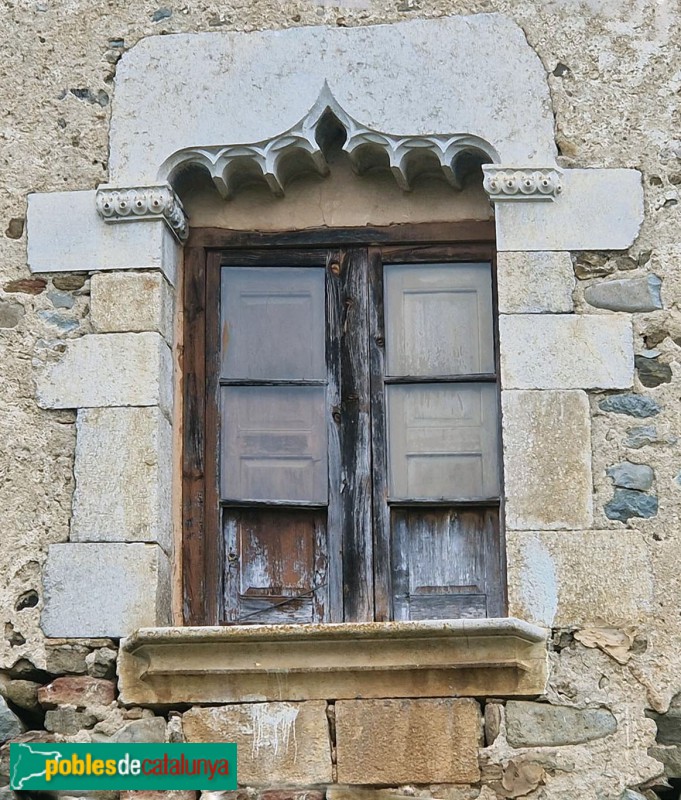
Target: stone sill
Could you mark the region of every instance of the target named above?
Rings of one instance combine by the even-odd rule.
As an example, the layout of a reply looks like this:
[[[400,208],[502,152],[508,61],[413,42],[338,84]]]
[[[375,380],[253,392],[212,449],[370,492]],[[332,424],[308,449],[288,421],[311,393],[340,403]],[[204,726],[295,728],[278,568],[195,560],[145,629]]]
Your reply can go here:
[[[189,703],[199,704],[326,699],[475,696],[536,696],[544,692],[547,666],[546,630],[514,618],[492,619],[264,626],[142,628],[122,641],[119,657],[120,700],[125,704],[166,705]]]

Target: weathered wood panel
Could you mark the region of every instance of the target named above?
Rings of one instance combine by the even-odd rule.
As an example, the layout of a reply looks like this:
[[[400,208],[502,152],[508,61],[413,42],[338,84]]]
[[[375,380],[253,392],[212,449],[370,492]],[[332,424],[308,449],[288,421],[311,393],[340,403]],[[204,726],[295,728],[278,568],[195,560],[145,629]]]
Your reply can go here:
[[[342,512],[344,602],[344,620],[349,621],[373,621],[372,487],[369,355],[368,280],[368,254],[366,249],[352,249],[341,253],[340,267],[341,307],[336,323],[340,330],[340,381],[341,393],[339,434],[341,453],[340,501]]]
[[[225,576],[225,620],[232,623],[249,624],[328,621],[326,613],[328,602],[326,527],[326,512],[319,510],[283,509],[225,509],[223,531],[227,556]]]
[[[266,232],[207,228],[190,230],[189,246],[199,246],[209,248],[262,248],[267,247],[300,248],[389,245],[393,243],[420,244],[431,248],[438,243],[447,243],[446,254],[464,252],[459,258],[477,257],[468,255],[468,249],[476,253],[480,250],[472,244],[478,242],[493,242],[495,237],[495,224],[493,220],[484,221],[469,220],[460,222],[404,223],[378,227],[366,226],[351,228],[334,228],[326,227],[292,231]],[[483,251],[487,254],[491,251],[488,243]],[[462,243],[453,248],[450,243],[458,241]]]
[[[205,490],[206,503],[204,521],[205,554],[203,568],[205,575],[204,624],[217,624],[221,614],[222,574],[218,566],[224,562],[223,538],[220,534],[219,471],[219,451],[221,435],[221,422],[219,410],[219,305],[213,299],[219,297],[220,285],[219,253],[208,253],[206,271],[206,298],[205,371],[206,375],[205,392]]]
[[[341,436],[342,417],[341,402],[341,315],[343,303],[340,250],[330,249],[327,255],[326,303],[327,325],[326,341],[327,355],[327,414],[329,495],[327,524],[329,561],[329,606],[328,615],[331,622],[343,622],[343,551],[344,529],[343,519],[344,507],[340,490],[343,474]]]
[[[205,486],[204,480],[205,433],[205,314],[206,266],[205,253],[202,248],[188,248],[185,252],[183,293],[185,321],[184,350],[182,359],[184,416],[182,465],[183,485],[182,505],[183,509],[182,573],[183,585],[183,613],[185,625],[205,624],[204,599],[205,595],[204,540]]]
[[[375,619],[380,622],[392,619],[391,560],[391,543],[390,514],[388,506],[388,485],[387,442],[384,375],[385,328],[384,322],[383,268],[380,248],[370,248],[369,253],[369,355],[371,398],[371,443],[373,484],[372,497]]]
[[[461,510],[451,508],[415,509],[392,509],[393,535],[393,561],[394,619],[415,619],[495,616],[503,613],[502,563],[497,509]]]

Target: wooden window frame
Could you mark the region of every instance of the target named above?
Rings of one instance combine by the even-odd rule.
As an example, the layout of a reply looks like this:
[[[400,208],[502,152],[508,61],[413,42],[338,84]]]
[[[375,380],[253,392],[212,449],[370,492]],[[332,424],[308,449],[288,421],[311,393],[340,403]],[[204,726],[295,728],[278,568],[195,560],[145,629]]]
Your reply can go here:
[[[496,288],[495,230],[493,221],[470,221],[451,223],[400,224],[383,227],[327,228],[271,233],[208,229],[193,229],[185,251],[183,279],[184,344],[181,356],[183,406],[182,448],[182,570],[183,613],[185,625],[219,625],[222,580],[219,565],[224,564],[218,490],[218,437],[206,433],[218,430],[219,340],[214,310],[219,304],[221,254],[237,250],[242,264],[248,265],[248,250],[256,256],[264,250],[299,258],[302,251],[326,250],[339,259],[341,248],[366,248],[368,254],[367,277],[370,301],[368,391],[371,397],[371,414],[381,416],[380,424],[370,426],[371,436],[384,429],[383,330],[381,263],[419,263],[438,258],[461,261],[487,261],[492,264],[494,324],[495,368],[499,376],[498,318]],[[385,487],[374,485],[370,507],[373,557],[363,561],[374,573],[365,577],[356,564],[346,563],[336,574],[346,574],[346,595],[355,606],[349,616],[354,619],[366,619],[369,606],[376,621],[389,621],[391,605],[390,571],[390,523]],[[502,606],[506,608],[505,558],[503,528],[503,473],[500,447],[500,490],[499,511]],[[331,551],[334,537],[339,535],[331,504],[327,528]],[[385,461],[384,443],[372,441],[369,447]],[[354,542],[351,548],[341,548],[344,555],[361,550],[365,542]],[[381,463],[372,472],[385,480],[387,464]],[[330,592],[344,592],[337,579]],[[366,585],[371,585],[371,597],[367,597]],[[501,443],[501,418],[499,414],[499,439]],[[477,376],[466,376],[468,382]]]

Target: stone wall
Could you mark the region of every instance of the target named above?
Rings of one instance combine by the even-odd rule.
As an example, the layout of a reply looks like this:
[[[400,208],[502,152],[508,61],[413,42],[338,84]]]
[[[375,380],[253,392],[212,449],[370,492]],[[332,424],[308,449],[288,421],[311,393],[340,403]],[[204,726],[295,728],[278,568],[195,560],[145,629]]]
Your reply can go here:
[[[138,4],[6,3],[0,12],[6,53],[0,90],[6,122],[0,180],[0,424],[5,445],[0,463],[0,507],[4,511],[0,566],[4,632],[0,654],[0,739],[13,740],[128,741],[232,740],[242,728],[244,753],[260,743],[263,755],[244,765],[239,800],[389,800],[406,795],[461,800],[512,797],[611,800],[665,797],[664,778],[681,779],[679,615],[681,476],[679,395],[679,194],[681,159],[677,49],[681,16],[671,3],[513,0],[384,3],[356,0],[346,6],[302,2]],[[171,372],[172,285],[160,272],[104,273],[82,260],[65,274],[28,272],[25,223],[28,193],[93,189],[107,180],[109,114],[117,62],[141,37],[165,33],[274,29],[322,24],[340,27],[498,10],[518,23],[543,64],[551,94],[560,164],[567,168],[635,168],[643,175],[645,214],[640,234],[628,250],[586,250],[552,242],[530,256],[507,252],[500,257],[505,437],[508,462],[523,466],[506,473],[510,612],[552,628],[549,682],[542,698],[336,700],[151,710],[117,703],[115,682],[116,639],[65,641],[50,637],[52,621],[70,620],[75,637],[97,626],[81,599],[96,588],[123,605],[119,617],[153,625],[168,621],[158,617],[155,579],[168,570],[170,505],[155,454],[171,440],[168,402],[157,374]],[[146,487],[133,508],[92,505],[111,476]],[[63,351],[78,363],[110,363],[107,391],[85,371],[82,385],[74,384]],[[122,340],[153,373],[131,383],[116,360]],[[106,445],[113,440],[147,443],[151,463],[139,464]],[[40,628],[40,614],[63,573],[70,574],[72,591],[50,605]],[[632,377],[625,329],[634,323],[635,373]],[[57,364],[50,380],[34,383],[45,363]],[[7,750],[4,746],[0,784],[7,781]],[[403,756],[407,736],[414,759],[406,766]],[[556,437],[556,419],[570,434]],[[43,566],[52,545],[52,573]],[[106,542],[106,531],[116,530],[116,542]]]

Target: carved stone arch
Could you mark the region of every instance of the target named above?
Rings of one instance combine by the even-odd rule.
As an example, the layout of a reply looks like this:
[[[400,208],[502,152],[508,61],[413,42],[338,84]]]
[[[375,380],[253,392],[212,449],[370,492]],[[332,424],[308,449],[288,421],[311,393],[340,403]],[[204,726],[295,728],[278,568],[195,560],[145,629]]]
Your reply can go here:
[[[341,132],[343,140],[342,149],[349,157],[354,170],[359,174],[381,167],[389,167],[401,189],[410,192],[414,180],[423,173],[432,172],[434,164],[445,179],[456,189],[460,189],[469,158],[473,157],[479,163],[498,163],[499,156],[493,146],[480,137],[463,133],[450,133],[426,135],[397,135],[371,129],[345,112],[325,83],[316,102],[303,118],[290,128],[271,138],[254,143],[185,148],[176,152],[163,162],[158,173],[158,181],[172,184],[178,172],[189,165],[200,166],[207,170],[223,198],[231,198],[239,189],[241,184],[255,174],[265,181],[276,196],[284,197],[287,181],[311,169],[325,177],[329,172],[326,156],[332,140]],[[287,161],[289,169],[283,169]]]

